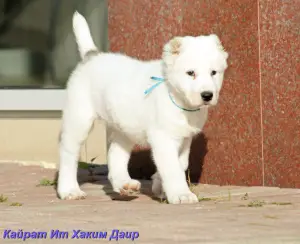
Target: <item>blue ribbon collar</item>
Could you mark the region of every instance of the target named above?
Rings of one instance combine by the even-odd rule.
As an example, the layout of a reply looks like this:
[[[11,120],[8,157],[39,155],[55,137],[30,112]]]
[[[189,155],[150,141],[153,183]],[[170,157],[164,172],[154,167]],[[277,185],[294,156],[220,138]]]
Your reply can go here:
[[[157,87],[164,82],[165,82],[164,78],[152,76],[153,77],[149,77],[153,80],[155,81],[159,81],[153,85],[149,88],[144,91],[144,94],[147,95],[150,93]],[[175,106],[184,111],[193,112],[198,111],[201,109],[199,108],[193,109],[189,109],[179,106],[174,100],[169,91],[169,95],[170,99]]]

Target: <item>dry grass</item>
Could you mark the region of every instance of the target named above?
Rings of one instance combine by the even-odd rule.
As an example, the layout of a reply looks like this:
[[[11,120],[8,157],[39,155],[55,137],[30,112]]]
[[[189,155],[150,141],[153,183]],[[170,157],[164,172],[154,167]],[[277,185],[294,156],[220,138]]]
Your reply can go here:
[[[0,203],[7,202],[8,198],[6,197],[2,194],[0,196]]]
[[[288,205],[292,205],[292,203],[290,202],[272,202],[271,205],[284,206]]]
[[[246,205],[240,205],[240,207],[262,207],[266,205],[270,205],[283,206],[292,205],[292,203],[290,202],[266,202],[262,200],[254,200],[250,202]]]
[[[206,201],[211,201],[218,200],[216,198],[202,197],[198,197],[199,202]]]
[[[266,204],[265,201],[259,200],[254,200],[250,202],[250,204],[249,202],[247,206],[250,207],[262,207]]]
[[[22,206],[23,204],[18,202],[14,202],[9,205],[11,206]]]
[[[40,183],[36,186],[54,186],[58,183],[54,180],[51,180],[44,178],[41,180],[40,179]]]

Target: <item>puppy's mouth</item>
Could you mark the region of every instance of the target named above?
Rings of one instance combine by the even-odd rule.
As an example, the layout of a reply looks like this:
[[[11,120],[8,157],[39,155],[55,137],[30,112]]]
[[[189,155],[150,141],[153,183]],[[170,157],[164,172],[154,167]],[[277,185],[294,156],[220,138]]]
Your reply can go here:
[[[212,107],[216,105],[216,102],[212,101],[201,101],[197,103],[189,103],[189,107],[192,109],[201,108],[199,109],[203,108],[207,108]]]
[[[213,106],[216,104],[213,102],[203,102],[203,106],[208,107]]]
[[[187,109],[191,110],[195,110],[203,108],[208,108],[214,106],[216,102],[214,99],[208,101],[204,101],[199,95],[200,94],[187,94],[190,96],[184,96],[184,97],[181,101],[180,105],[181,105]],[[179,99],[175,101],[178,103],[181,100]]]
[[[212,101],[204,101],[201,99],[198,98],[194,100],[187,101],[187,105],[192,109],[200,108],[204,108],[209,107],[214,105]]]
[[[217,105],[217,101],[213,101],[209,102],[205,102],[203,103],[203,107],[208,107],[206,108],[210,107],[213,107]]]
[[[198,107],[201,109],[202,108],[209,108],[215,106],[214,104],[208,103],[204,103]]]

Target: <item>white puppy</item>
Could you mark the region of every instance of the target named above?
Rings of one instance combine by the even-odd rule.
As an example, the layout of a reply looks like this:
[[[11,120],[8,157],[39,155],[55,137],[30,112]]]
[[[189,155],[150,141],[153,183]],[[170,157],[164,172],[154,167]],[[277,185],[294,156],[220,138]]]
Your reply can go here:
[[[153,191],[157,194],[165,192],[168,202],[172,204],[198,202],[197,196],[191,192],[186,181],[185,172],[188,166],[188,159],[192,138],[201,131],[206,121],[209,107],[217,104],[225,70],[227,66],[227,59],[228,55],[224,50],[218,37],[214,35],[191,37],[175,37],[164,46],[162,60],[142,61],[121,54],[105,53],[99,53],[92,39],[88,25],[83,16],[76,12],[73,17],[73,26],[76,39],[82,60],[70,76],[67,87],[67,99],[65,108],[63,112],[63,121],[60,140],[60,163],[58,183],[58,195],[63,199],[76,199],[83,198],[87,195],[80,189],[77,179],[77,161],[81,145],[88,135],[94,121],[98,118],[105,121],[107,125],[109,138],[108,162],[109,172],[109,179],[115,192],[123,194],[140,189],[140,182],[130,178],[128,171],[128,162],[133,147],[138,144],[151,147],[155,163],[158,171],[154,178]]]

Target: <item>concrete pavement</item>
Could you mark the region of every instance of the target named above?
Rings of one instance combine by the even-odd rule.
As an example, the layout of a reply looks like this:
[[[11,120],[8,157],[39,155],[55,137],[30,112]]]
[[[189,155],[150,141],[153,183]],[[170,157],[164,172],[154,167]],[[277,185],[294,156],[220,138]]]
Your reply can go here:
[[[54,187],[51,183],[55,176],[55,169],[47,169],[37,166],[24,166],[10,163],[0,165],[0,243],[23,243],[25,238],[25,243],[75,243],[74,241],[82,243],[106,242],[127,243],[159,243],[163,244],[174,243],[251,243],[255,244],[300,243],[300,189],[285,189],[261,187],[247,187],[200,185],[191,187],[199,195],[200,203],[193,205],[169,205],[162,201],[151,199],[150,182],[144,180],[142,193],[136,196],[126,197],[121,197],[113,193],[105,175],[91,173],[86,169],[80,169],[80,178],[83,190],[88,194],[88,198],[84,200],[64,201],[57,199]]]

